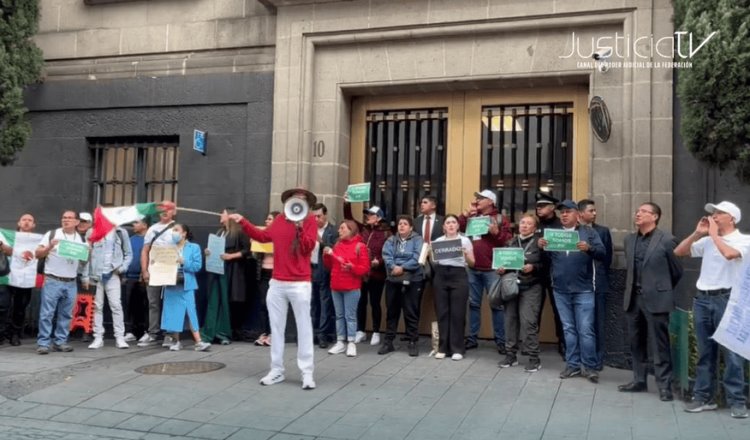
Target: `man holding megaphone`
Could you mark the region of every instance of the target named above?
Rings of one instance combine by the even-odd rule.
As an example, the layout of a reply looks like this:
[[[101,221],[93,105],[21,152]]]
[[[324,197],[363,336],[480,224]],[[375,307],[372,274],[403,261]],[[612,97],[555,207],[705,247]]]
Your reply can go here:
[[[233,214],[229,217],[237,222],[251,239],[264,243],[272,242],[274,247],[274,264],[267,297],[267,304],[273,342],[271,346],[271,371],[259,381],[263,385],[271,385],[285,381],[283,360],[284,350],[284,336],[288,306],[292,306],[297,326],[298,344],[298,366],[302,374],[302,388],[306,390],[314,389],[316,385],[313,378],[313,336],[310,310],[311,290],[311,254],[317,242],[317,225],[314,217],[309,215],[309,206],[316,203],[316,197],[312,192],[299,188],[283,191],[281,199],[285,206],[284,212],[280,214],[264,229],[260,229],[248,221],[240,214]]]

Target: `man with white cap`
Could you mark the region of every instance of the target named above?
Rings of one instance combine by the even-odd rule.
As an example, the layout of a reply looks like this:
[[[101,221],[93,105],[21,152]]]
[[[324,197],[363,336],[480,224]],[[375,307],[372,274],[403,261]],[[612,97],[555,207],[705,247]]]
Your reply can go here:
[[[675,255],[702,258],[700,274],[696,283],[697,291],[693,304],[694,322],[699,357],[696,369],[696,378],[692,401],[688,402],[685,408],[686,412],[699,412],[716,409],[717,405],[714,400],[716,371],[718,367],[718,344],[711,338],[721,320],[727,305],[731,289],[740,273],[743,258],[747,256],[750,249],[750,237],[740,233],[736,226],[741,219],[741,211],[734,203],[723,201],[718,204],[705,204],[705,210],[712,215],[701,217],[694,232],[682,241],[675,249]],[[744,358],[727,349],[723,349],[725,365],[723,381],[727,403],[731,408],[731,416],[737,418],[748,418],[744,388]]]
[[[492,268],[493,248],[505,246],[512,236],[508,219],[500,214],[497,207],[497,198],[495,192],[489,189],[474,194],[475,199],[469,207],[459,217],[460,231],[465,232],[470,218],[475,217],[487,216],[491,219],[488,232],[480,236],[470,237],[472,241],[475,259],[475,264],[473,268],[468,269],[469,277],[469,331],[466,340],[466,349],[473,349],[478,347],[477,338],[481,324],[481,307],[483,292],[488,289],[500,275]],[[494,341],[500,354],[505,354],[504,310],[492,308],[491,310],[494,334]]]

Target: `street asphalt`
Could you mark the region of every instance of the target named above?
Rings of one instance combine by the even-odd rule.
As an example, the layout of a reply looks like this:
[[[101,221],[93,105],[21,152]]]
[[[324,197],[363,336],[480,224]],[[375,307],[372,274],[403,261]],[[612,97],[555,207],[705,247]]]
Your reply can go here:
[[[747,440],[750,436],[750,419],[732,419],[727,409],[695,414],[684,413],[682,401],[661,402],[653,381],[647,393],[628,394],[617,392],[617,385],[629,381],[630,372],[605,367],[597,385],[579,377],[563,380],[557,376],[564,366],[554,349],[548,348],[542,353],[542,369],[535,373],[523,372],[524,357],[519,366],[503,369],[496,367],[500,357],[487,341],[460,361],[429,357],[429,340],[420,341],[420,357],[408,357],[403,343],[390,355],[376,355],[377,347],[359,343],[357,358],[330,354],[316,347],[316,390],[302,391],[294,343],[286,346],[286,382],[264,387],[257,382],[268,371],[269,349],[240,342],[225,346],[213,346],[209,352],[194,352],[190,343],[180,352],[171,352],[161,347],[116,349],[111,339],[100,350],[90,350],[81,342],[72,342],[75,352],[36,355],[34,339],[26,339],[20,347],[0,346],[0,440],[41,439],[79,440],[84,439],[232,439],[494,439],[617,439],[658,440],[674,439]],[[206,361],[223,363],[226,367],[207,373],[183,375],[157,375],[136,373],[137,368],[161,362]]]

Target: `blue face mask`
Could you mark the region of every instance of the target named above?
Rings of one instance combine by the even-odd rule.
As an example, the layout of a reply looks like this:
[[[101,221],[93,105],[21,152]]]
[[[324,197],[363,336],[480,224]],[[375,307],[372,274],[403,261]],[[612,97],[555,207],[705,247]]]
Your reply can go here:
[[[172,239],[175,244],[177,244],[181,241],[182,237],[181,234],[177,233],[178,232],[173,232],[172,235]]]

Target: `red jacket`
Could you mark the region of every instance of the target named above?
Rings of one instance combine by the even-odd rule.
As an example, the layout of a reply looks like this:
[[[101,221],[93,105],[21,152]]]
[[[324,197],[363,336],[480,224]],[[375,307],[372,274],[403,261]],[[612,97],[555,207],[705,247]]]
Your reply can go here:
[[[382,221],[374,227],[361,223],[353,218],[352,211],[350,203],[344,203],[344,217],[348,220],[354,220],[357,224],[360,230],[360,235],[364,244],[367,246],[371,260],[376,258],[380,264],[370,269],[369,278],[375,280],[386,280],[385,266],[382,256],[382,250],[386,241],[391,235],[390,229],[385,221]]]
[[[317,227],[314,216],[310,215],[303,221],[302,229],[298,229],[294,223],[286,219],[283,213],[278,215],[266,229],[260,229],[245,219],[239,223],[243,230],[251,239],[264,243],[272,242],[274,247],[274,262],[272,278],[281,281],[311,281],[311,255],[317,241]],[[296,249],[294,244],[295,238],[297,239]]]
[[[504,247],[512,237],[512,234],[509,221],[506,216],[502,216],[502,220],[498,226],[498,233],[495,235],[489,233],[482,235],[479,240],[473,240],[473,237],[469,237],[472,241],[475,259],[474,269],[485,271],[491,270],[492,262],[493,248],[500,247]],[[459,215],[459,226],[461,231],[465,233],[468,222],[468,218],[463,215]],[[485,214],[495,218],[499,215],[497,210],[493,208],[489,214]],[[477,214],[479,216],[484,214]]]
[[[331,275],[330,286],[333,291],[347,291],[356,290],[361,289],[362,277],[370,272],[370,260],[367,248],[362,242],[361,238],[357,235],[349,239],[341,239],[333,246],[333,254],[324,254],[323,261],[325,266],[331,270]]]

